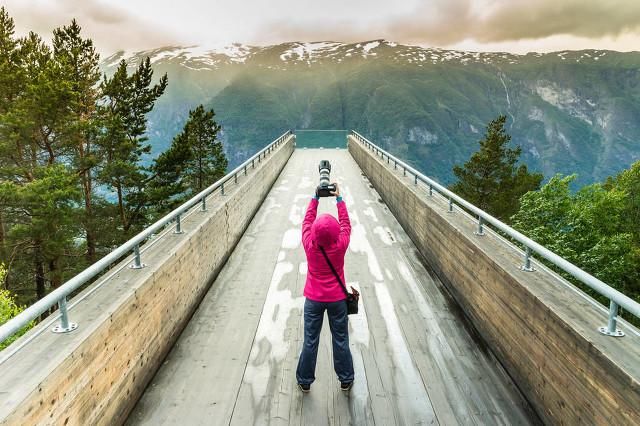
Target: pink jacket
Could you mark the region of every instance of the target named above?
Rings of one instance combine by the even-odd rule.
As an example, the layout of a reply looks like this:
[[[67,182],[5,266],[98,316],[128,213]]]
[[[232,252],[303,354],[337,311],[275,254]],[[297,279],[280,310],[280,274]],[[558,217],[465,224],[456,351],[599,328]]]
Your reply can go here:
[[[343,283],[347,284],[344,277],[344,259],[350,240],[351,226],[345,202],[340,198],[337,203],[339,222],[330,214],[323,214],[316,218],[319,201],[313,197],[308,206],[302,226],[302,241],[308,264],[308,270],[304,292],[304,296],[314,301],[321,302],[333,302],[346,299],[344,292],[333,274],[322,253],[318,247],[323,246],[334,268],[341,278]]]

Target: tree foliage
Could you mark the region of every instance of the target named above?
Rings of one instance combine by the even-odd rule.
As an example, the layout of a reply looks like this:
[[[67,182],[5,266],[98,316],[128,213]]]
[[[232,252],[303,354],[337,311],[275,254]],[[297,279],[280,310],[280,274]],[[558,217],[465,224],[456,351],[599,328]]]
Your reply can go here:
[[[170,147],[156,159],[153,169],[155,176],[150,190],[156,206],[163,206],[167,208],[180,203],[209,186],[225,175],[228,163],[221,142],[217,139],[217,135],[221,128],[215,120],[215,112],[211,110],[206,111],[202,104],[195,109],[189,112],[189,118],[182,131],[174,139]]]
[[[0,295],[0,315],[10,316],[19,311],[18,305],[30,303],[42,297],[163,214],[174,203],[223,176],[227,163],[220,142],[215,139],[220,127],[214,120],[214,113],[200,106],[190,113],[190,119],[171,150],[148,167],[140,161],[151,152],[147,139],[147,116],[168,85],[166,74],[155,80],[149,57],[132,69],[122,60],[113,76],[102,75],[99,68],[99,57],[91,39],[84,37],[80,25],[75,21],[54,30],[50,47],[33,31],[23,38],[15,38],[13,18],[0,6],[0,261],[7,269],[1,282],[5,292]]]
[[[8,290],[0,288],[0,325],[5,323],[20,313],[24,308],[16,304],[15,300]],[[28,331],[35,324],[32,322],[24,327],[18,332],[3,342],[0,342],[0,351],[7,347],[14,341]],[[6,274],[6,270],[3,264],[0,264],[0,283],[4,281]]]
[[[104,76],[101,86],[105,127],[103,137],[99,139],[105,162],[99,177],[101,182],[116,189],[121,230],[126,234],[138,229],[144,224],[146,200],[144,192],[148,171],[139,165],[142,155],[150,153],[150,146],[146,143],[146,115],[153,107],[155,102],[164,92],[168,84],[167,75],[163,76],[157,84],[152,85],[153,73],[149,57],[139,65],[135,72],[129,76],[126,61],[121,61],[114,75],[110,77]]]
[[[555,176],[538,191],[529,192],[522,197],[520,209],[512,218],[514,227],[536,241],[615,288],[640,302],[640,245],[637,237],[638,231],[638,222],[633,222],[633,214],[637,212],[637,197],[633,192],[640,179],[640,161],[605,184],[596,183],[582,188],[573,194],[569,187],[575,176]],[[595,297],[600,298],[594,291],[583,288]]]
[[[500,219],[506,220],[513,214],[518,211],[519,198],[527,192],[539,188],[543,175],[529,172],[525,164],[517,165],[521,152],[521,147],[508,148],[510,137],[505,130],[506,116],[502,115],[489,123],[484,139],[479,141],[480,147],[463,166],[455,166],[453,171],[458,181],[451,186],[451,190],[473,204]]]

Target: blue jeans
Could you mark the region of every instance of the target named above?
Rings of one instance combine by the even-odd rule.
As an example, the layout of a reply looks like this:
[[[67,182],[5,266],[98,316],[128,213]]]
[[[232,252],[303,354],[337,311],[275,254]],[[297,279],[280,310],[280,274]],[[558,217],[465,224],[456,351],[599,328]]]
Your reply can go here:
[[[331,302],[317,302],[306,298],[304,306],[304,341],[297,368],[296,375],[299,384],[311,384],[315,379],[315,371],[320,334],[322,327],[325,309],[327,312],[332,338],[333,357],[334,369],[341,383],[352,382],[354,378],[353,362],[349,346],[348,325],[347,309],[345,301]]]

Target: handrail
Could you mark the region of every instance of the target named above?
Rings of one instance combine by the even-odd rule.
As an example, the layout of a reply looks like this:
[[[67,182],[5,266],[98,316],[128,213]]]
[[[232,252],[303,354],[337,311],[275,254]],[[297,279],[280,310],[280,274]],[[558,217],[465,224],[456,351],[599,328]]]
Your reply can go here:
[[[139,269],[145,266],[141,261],[139,248],[140,244],[171,222],[176,221],[176,233],[181,233],[180,225],[180,216],[193,207],[200,203],[204,212],[206,208],[206,197],[219,188],[224,196],[224,184],[233,178],[236,183],[237,178],[242,170],[246,176],[246,171],[250,164],[255,167],[255,160],[259,161],[293,134],[290,129],[232,171],[163,217],[95,263],[38,301],[4,324],[0,326],[0,342],[3,342],[57,303],[60,309],[61,323],[51,330],[55,332],[68,332],[77,328],[77,324],[69,322],[67,313],[66,302],[69,295],[91,279],[103,271],[110,265],[118,260],[124,255],[133,250],[134,254],[134,262],[131,268]]]
[[[610,300],[609,315],[609,321],[607,326],[598,328],[600,332],[610,336],[620,337],[625,334],[616,328],[617,315],[619,305],[640,319],[640,303],[637,302],[548,249],[522,234],[501,221],[468,202],[430,178],[422,174],[412,167],[382,149],[355,131],[350,134],[357,140],[384,158],[386,156],[388,161],[393,161],[395,167],[399,166],[403,168],[406,175],[407,171],[415,177],[414,183],[421,181],[429,185],[430,195],[433,189],[449,200],[449,211],[453,211],[454,202],[476,215],[478,219],[478,228],[477,235],[483,235],[483,222],[489,223],[499,230],[523,245],[525,254],[524,264],[520,269],[530,272],[534,271],[530,263],[530,256],[533,251],[579,280],[597,292]]]

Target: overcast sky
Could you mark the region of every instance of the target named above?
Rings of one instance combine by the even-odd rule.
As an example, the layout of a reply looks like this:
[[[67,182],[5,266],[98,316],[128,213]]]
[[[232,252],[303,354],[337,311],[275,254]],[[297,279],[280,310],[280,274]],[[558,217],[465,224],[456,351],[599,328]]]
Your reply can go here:
[[[608,49],[623,51],[640,50],[640,0],[319,0],[152,0],[1,0],[15,21],[18,34],[22,35],[32,30],[49,39],[53,28],[67,24],[75,17],[101,53],[106,54],[121,50],[139,50],[168,45],[198,45],[214,47],[234,42],[261,45],[290,41],[363,41],[382,38],[406,44],[479,51],[540,52],[559,50]]]

